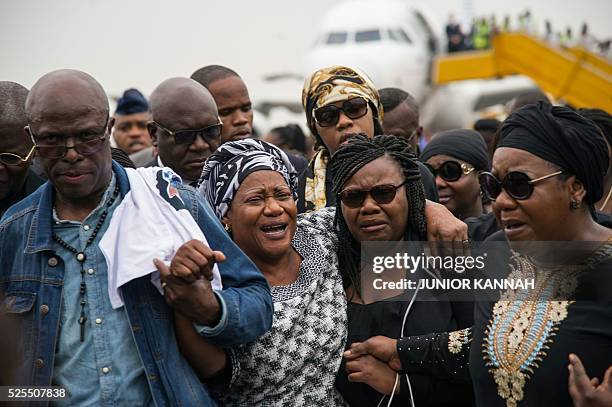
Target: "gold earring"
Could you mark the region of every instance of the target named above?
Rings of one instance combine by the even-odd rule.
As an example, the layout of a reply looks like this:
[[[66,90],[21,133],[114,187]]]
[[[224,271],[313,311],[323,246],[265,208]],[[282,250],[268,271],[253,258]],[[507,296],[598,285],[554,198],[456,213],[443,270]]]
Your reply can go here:
[[[224,223],[224,229],[227,231],[225,232],[231,233],[231,225],[228,223]]]

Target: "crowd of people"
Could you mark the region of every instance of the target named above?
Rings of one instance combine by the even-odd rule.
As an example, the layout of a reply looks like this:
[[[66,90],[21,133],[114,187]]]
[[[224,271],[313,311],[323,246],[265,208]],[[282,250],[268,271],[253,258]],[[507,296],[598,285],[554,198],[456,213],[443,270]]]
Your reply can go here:
[[[458,22],[453,14],[449,15],[445,28],[447,40],[446,52],[451,53],[472,50],[485,50],[491,47],[493,37],[497,34],[505,32],[524,32],[535,37],[540,38],[552,46],[567,48],[579,46],[591,52],[597,53],[605,57],[609,57],[611,38],[596,38],[589,30],[588,23],[582,23],[579,30],[574,31],[568,26],[562,30],[554,29],[550,20],[545,20],[542,28],[528,9],[517,16],[516,20],[513,25],[510,15],[505,15],[500,25],[495,15],[474,18],[467,29]]]
[[[309,136],[297,124],[276,128],[266,135],[253,134],[253,110],[247,86],[234,70],[215,64],[198,69],[190,76],[164,79],[147,100],[136,88],[125,91],[112,115],[103,86],[88,73],[66,69],[46,73],[29,90],[14,82],[0,82],[0,323],[3,330],[0,386],[60,386],[69,392],[64,405],[345,406],[612,406],[612,297],[606,285],[612,265],[612,117],[605,111],[555,106],[539,91],[520,96],[509,102],[505,121],[481,120],[471,129],[453,129],[435,135],[423,149],[418,103],[408,92],[394,88],[377,89],[365,72],[346,66],[321,67],[306,78],[301,96]],[[393,291],[386,301],[369,301],[363,247],[372,242],[414,242],[432,251],[460,257],[491,241],[515,251],[507,266],[509,275],[533,277],[537,290],[509,290],[493,301],[459,301],[446,292],[427,302],[420,292]],[[573,260],[570,285],[564,260],[519,251],[520,244],[534,241],[597,242],[595,250]],[[416,273],[432,273],[422,266]]]

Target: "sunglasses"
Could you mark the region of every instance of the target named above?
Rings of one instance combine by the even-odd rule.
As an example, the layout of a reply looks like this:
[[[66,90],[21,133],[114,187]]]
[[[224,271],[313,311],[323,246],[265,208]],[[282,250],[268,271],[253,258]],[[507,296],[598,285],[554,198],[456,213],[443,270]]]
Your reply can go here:
[[[152,120],[151,124],[161,129],[174,138],[174,143],[177,145],[192,145],[198,136],[202,138],[207,144],[218,145],[219,143],[222,130],[222,123],[217,123],[198,129],[189,129],[173,131],[166,128]]]
[[[327,105],[314,110],[313,115],[320,127],[328,127],[336,125],[339,120],[340,112],[344,112],[345,115],[351,119],[357,119],[366,115],[368,110],[368,103],[364,98],[358,97],[344,101],[341,107],[333,105]]]
[[[109,118],[107,118],[103,129],[90,133],[84,133],[74,138],[75,144],[70,147],[66,146],[67,138],[62,136],[52,135],[41,137],[35,134],[28,124],[26,128],[34,144],[36,149],[41,157],[51,159],[63,158],[67,154],[68,150],[73,149],[81,155],[86,156],[91,155],[99,151],[104,146],[107,139],[106,130]]]
[[[405,181],[396,186],[391,184],[378,185],[368,190],[352,189],[343,190],[339,195],[340,201],[349,208],[357,208],[361,207],[368,193],[378,204],[388,204],[395,198],[397,189],[407,183],[407,181]]]
[[[562,174],[565,170],[561,170],[539,178],[531,180],[528,175],[522,172],[516,171],[509,172],[501,182],[496,176],[489,172],[484,172],[479,175],[479,181],[485,193],[490,200],[495,200],[501,194],[502,188],[513,198],[517,200],[523,200],[527,199],[532,195],[534,188],[534,184],[552,177]]]
[[[461,178],[462,174],[469,175],[475,169],[471,165],[464,163],[460,163],[456,161],[446,161],[441,164],[436,170],[433,166],[427,163],[424,164],[429,168],[434,177],[438,176],[448,182],[455,182]]]
[[[17,154],[11,153],[0,153],[0,163],[9,166],[17,166],[27,162],[32,155],[35,149],[33,145],[26,157],[24,158]]]

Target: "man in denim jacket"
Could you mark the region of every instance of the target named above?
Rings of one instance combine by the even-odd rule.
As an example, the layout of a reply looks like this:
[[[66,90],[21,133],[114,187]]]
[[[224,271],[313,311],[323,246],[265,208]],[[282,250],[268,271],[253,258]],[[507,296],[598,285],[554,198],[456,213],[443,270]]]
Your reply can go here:
[[[130,188],[125,170],[111,159],[109,140],[108,102],[101,86],[92,77],[80,71],[62,70],[44,75],[33,87],[25,104],[29,123],[26,129],[35,142],[49,181],[36,192],[9,209],[0,221],[0,298],[4,297],[0,312],[15,322],[18,348],[16,353],[24,359],[19,368],[12,372],[12,384],[40,386],[57,385],[67,388],[70,396],[67,403],[82,405],[215,405],[208,391],[179,353],[174,333],[172,311],[147,276],[132,281],[121,287],[125,307],[114,310],[109,304],[106,263],[98,245],[118,204]],[[251,341],[269,329],[272,321],[272,303],[267,283],[255,266],[232,242],[219,224],[210,207],[189,188],[177,186],[180,197],[206,236],[212,249],[223,252],[228,260],[219,264],[224,290],[217,292],[203,282],[181,292],[191,294],[171,301],[176,310],[192,317],[200,333],[218,346],[230,347]],[[202,120],[216,120],[217,111],[202,111]]]

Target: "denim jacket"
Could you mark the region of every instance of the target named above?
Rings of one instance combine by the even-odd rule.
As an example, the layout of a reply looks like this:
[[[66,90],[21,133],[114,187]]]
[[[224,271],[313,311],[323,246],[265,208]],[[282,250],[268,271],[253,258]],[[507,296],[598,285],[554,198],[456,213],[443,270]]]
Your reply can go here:
[[[47,182],[34,193],[8,210],[0,221],[0,291],[5,295],[0,310],[15,322],[21,363],[13,378],[14,385],[49,386],[51,382],[60,315],[64,273],[64,262],[55,253],[56,243],[51,239],[54,186]],[[179,352],[174,332],[172,311],[146,275],[123,286],[122,293],[133,336],[146,373],[153,398],[157,405],[189,405],[211,406],[215,405],[208,391]],[[216,293],[222,305],[223,315],[218,325],[199,332],[218,346],[230,347],[252,341],[271,328],[273,307],[268,284],[257,268],[228,237],[207,203],[189,187],[179,187],[179,193],[197,223],[204,232],[212,249],[223,251],[228,260],[219,264],[224,290]],[[116,174],[121,196],[125,196],[130,187],[125,170],[113,161],[113,170]]]

